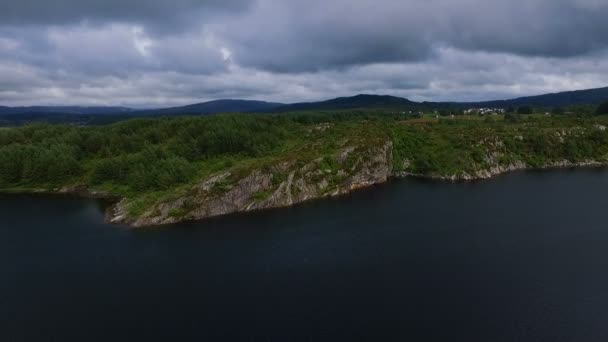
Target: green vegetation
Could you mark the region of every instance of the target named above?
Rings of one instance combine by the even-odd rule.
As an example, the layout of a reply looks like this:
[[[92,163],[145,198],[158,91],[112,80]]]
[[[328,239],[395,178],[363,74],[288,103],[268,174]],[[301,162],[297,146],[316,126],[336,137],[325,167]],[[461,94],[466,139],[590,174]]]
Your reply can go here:
[[[508,165],[517,161],[533,167],[540,167],[565,160],[572,163],[584,162],[588,160],[605,161],[608,156],[608,133],[600,128],[600,120],[591,118],[539,117],[516,117],[516,119],[467,121],[463,120],[443,120],[437,123],[429,123],[422,125],[399,125],[393,130],[395,147],[394,152],[397,171],[407,160],[405,170],[411,173],[442,176],[455,175],[465,172],[471,173],[499,165]]]
[[[287,178],[285,171],[275,166],[287,162],[301,166],[315,160],[323,173],[332,175],[327,192],[335,188],[346,176],[337,169],[356,164],[360,146],[379,146],[391,139],[393,143],[394,171],[416,174],[444,176],[475,172],[498,165],[506,165],[518,161],[531,166],[542,166],[565,160],[574,163],[590,160],[605,161],[608,154],[607,118],[601,117],[563,115],[551,117],[509,114],[504,117],[459,116],[455,118],[381,113],[359,111],[343,112],[338,111],[323,113],[299,113],[276,115],[223,115],[208,117],[191,117],[130,120],[107,126],[82,127],[63,125],[34,124],[21,127],[0,129],[0,188],[9,191],[55,190],[65,187],[83,187],[130,199],[129,213],[138,216],[160,201],[180,197],[211,176],[229,171],[231,176],[213,185],[212,191],[224,192],[255,169],[271,171],[273,185],[277,186]],[[348,146],[354,148],[340,165],[336,161],[341,152]],[[266,191],[255,194],[255,200],[265,200],[273,194]],[[187,211],[175,209],[169,215],[182,218]]]
[[[50,189],[63,186],[82,185],[103,189],[122,196],[128,196],[167,190],[190,182],[196,179],[231,166],[237,160],[258,158],[270,155],[279,147],[284,147],[291,132],[290,124],[283,120],[266,117],[236,116],[219,116],[208,118],[148,119],[127,121],[110,126],[92,127],[57,126],[37,124],[16,128],[0,130],[0,188],[33,188]]]
[[[522,106],[518,108],[517,113],[520,114],[525,114],[523,115],[529,114],[533,114],[534,112],[534,108],[530,106]]]
[[[608,113],[608,102],[605,102],[600,105],[599,106],[596,112],[597,115],[607,115]]]

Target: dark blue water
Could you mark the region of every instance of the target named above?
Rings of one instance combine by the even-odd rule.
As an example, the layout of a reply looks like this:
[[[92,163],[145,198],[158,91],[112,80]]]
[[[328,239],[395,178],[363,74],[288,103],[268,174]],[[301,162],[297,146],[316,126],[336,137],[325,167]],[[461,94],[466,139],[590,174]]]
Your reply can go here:
[[[436,184],[412,180],[396,182],[337,200],[325,200],[296,207],[147,230],[135,230],[103,224],[102,205],[96,201],[60,197],[0,196],[0,341],[186,341],[360,341],[608,341],[608,170],[582,170],[515,174],[476,184]]]

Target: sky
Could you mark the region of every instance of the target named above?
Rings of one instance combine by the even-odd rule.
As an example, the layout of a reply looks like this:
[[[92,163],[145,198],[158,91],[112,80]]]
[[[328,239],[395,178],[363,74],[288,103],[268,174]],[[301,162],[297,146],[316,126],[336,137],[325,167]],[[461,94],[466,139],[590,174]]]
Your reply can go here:
[[[175,106],[223,98],[253,99],[284,102],[314,101],[362,93],[400,96],[419,101],[469,101],[501,99],[552,92],[608,86],[608,0],[161,0],[0,0],[0,105],[11,106],[44,105],[115,105],[137,107]]]

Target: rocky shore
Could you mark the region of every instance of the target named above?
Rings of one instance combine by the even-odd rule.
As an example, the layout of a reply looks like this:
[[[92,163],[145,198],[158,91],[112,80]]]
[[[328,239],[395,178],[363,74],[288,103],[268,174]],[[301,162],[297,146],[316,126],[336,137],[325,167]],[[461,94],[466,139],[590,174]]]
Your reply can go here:
[[[386,182],[392,175],[392,142],[389,141],[380,146],[374,147],[350,146],[343,149],[335,161],[336,169],[326,168],[323,158],[318,159],[301,166],[290,162],[281,163],[268,170],[255,170],[232,184],[226,185],[233,174],[229,172],[220,173],[204,181],[191,189],[188,195],[171,201],[159,203],[139,217],[131,217],[128,213],[128,200],[122,200],[108,210],[107,219],[110,223],[123,224],[139,227],[170,224],[186,220],[197,220],[239,212],[285,207],[315,199],[340,196],[359,189]]]
[[[487,168],[475,171],[449,175],[428,175],[394,171],[393,166],[393,144],[389,141],[382,146],[369,148],[355,147],[345,148],[336,159],[338,170],[323,169],[321,158],[302,166],[286,163],[279,164],[269,170],[255,170],[231,186],[224,187],[225,181],[233,175],[229,172],[217,174],[194,187],[187,195],[171,201],[159,203],[139,217],[131,217],[128,213],[129,202],[123,199],[108,209],[107,218],[108,222],[136,227],[143,227],[170,224],[182,221],[197,220],[234,213],[290,206],[316,199],[340,196],[360,189],[387,182],[391,178],[415,177],[439,181],[463,182],[489,179],[506,173],[521,170],[604,166],[608,163],[592,160],[575,163],[565,160],[537,167],[530,166],[520,161],[504,165],[495,164]],[[283,179],[277,181],[276,174],[284,174]]]
[[[488,179],[506,173],[520,170],[608,166],[608,117],[562,116],[558,117],[484,118],[479,117],[406,119],[378,113],[309,113],[290,116],[263,116],[235,115],[194,118],[155,119],[143,122],[126,122],[94,129],[83,127],[49,126],[19,127],[6,131],[0,168],[0,191],[18,193],[53,193],[105,199],[111,204],[106,216],[108,222],[135,227],[163,225],[236,213],[290,206],[317,199],[340,196],[396,178],[413,177],[446,182],[464,182]]]
[[[32,189],[27,192],[74,195],[83,197],[105,199],[115,203],[107,208],[106,222],[134,227],[145,227],[163,225],[186,221],[198,220],[235,213],[286,207],[317,199],[340,196],[396,178],[412,177],[447,182],[465,182],[489,179],[507,173],[521,170],[608,166],[608,161],[590,160],[579,162],[573,162],[566,160],[557,161],[538,166],[531,166],[522,161],[515,160],[505,164],[500,163],[500,153],[488,152],[484,166],[474,165],[471,171],[452,174],[423,174],[396,170],[393,164],[393,142],[389,140],[375,146],[344,146],[331,161],[321,158],[303,164],[297,161],[285,161],[268,168],[254,169],[244,175],[239,175],[231,171],[220,172],[193,186],[186,193],[171,200],[160,201],[152,205],[140,215],[135,215],[129,210],[134,199],[121,198],[106,192],[89,189],[85,186],[67,186],[50,190]],[[400,169],[407,169],[410,161],[405,161]]]
[[[518,162],[502,166],[494,166],[490,168],[480,170],[470,173],[466,172],[450,175],[429,175],[404,172],[396,172],[391,175],[395,178],[399,178],[412,177],[439,181],[458,182],[464,182],[490,179],[504,174],[517,171],[530,170],[566,169],[570,168],[587,167],[599,167],[608,166],[608,162],[603,162],[592,160],[575,163],[565,160],[559,162],[555,162],[540,166],[530,166],[522,162]]]

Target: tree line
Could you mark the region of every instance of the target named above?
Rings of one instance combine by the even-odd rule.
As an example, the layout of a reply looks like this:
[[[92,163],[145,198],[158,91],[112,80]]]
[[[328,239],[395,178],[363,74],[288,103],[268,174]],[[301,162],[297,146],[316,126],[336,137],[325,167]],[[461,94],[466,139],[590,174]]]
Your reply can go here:
[[[131,120],[109,126],[83,127],[35,124],[17,128],[0,128],[0,186],[6,187],[63,184],[68,180],[90,184],[100,184],[109,183],[128,187],[134,191],[153,190],[188,182],[197,175],[197,164],[203,161],[224,156],[255,157],[269,153],[287,137],[286,124],[268,117],[236,116],[215,116],[206,118],[151,119]]]

